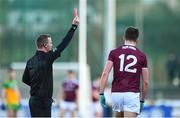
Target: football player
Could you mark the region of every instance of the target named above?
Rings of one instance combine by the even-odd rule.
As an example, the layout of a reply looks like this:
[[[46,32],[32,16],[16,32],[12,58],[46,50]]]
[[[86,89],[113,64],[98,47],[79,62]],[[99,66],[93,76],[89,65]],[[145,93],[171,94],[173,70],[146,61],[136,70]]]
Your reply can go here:
[[[139,30],[137,28],[133,27],[128,27],[125,31],[123,39],[124,39],[124,45],[112,50],[109,54],[108,60],[105,66],[101,76],[100,87],[100,102],[103,107],[106,107],[104,92],[108,78],[110,72],[113,67],[113,73],[112,90],[111,88],[112,94],[112,108],[115,113],[116,118],[117,117],[137,117],[137,113],[138,114],[142,111],[147,90],[148,84],[148,67],[146,55],[144,54],[136,47],[138,39],[139,34]],[[140,80],[142,74],[143,81],[142,85],[142,89],[140,92]],[[140,94],[141,91],[141,96]]]

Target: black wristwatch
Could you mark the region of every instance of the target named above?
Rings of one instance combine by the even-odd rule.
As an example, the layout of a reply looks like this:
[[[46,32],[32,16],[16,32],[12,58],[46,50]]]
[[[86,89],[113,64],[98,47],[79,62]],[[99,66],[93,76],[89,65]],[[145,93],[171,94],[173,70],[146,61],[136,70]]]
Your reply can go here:
[[[99,95],[104,95],[104,93],[99,93]]]
[[[144,100],[140,100],[141,103],[144,103]]]
[[[76,24],[72,24],[72,29],[75,30],[76,30],[78,26]]]

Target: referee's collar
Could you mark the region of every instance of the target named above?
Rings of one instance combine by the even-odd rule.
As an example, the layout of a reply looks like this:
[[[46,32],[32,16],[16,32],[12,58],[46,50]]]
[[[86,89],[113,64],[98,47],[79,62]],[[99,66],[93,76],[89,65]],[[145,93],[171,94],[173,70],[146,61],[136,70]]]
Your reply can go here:
[[[41,54],[47,53],[46,52],[38,50],[36,51],[36,55]]]

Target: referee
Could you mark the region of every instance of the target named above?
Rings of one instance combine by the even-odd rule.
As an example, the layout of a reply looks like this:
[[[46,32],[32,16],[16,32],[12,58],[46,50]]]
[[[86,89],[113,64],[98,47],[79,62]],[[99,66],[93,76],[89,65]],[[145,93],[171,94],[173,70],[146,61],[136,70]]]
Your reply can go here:
[[[61,55],[61,53],[67,46],[71,40],[76,29],[79,24],[79,18],[80,17],[76,16],[73,20],[72,25],[70,29],[67,34],[59,45],[53,50],[52,49],[52,43],[51,36],[46,34],[42,35],[39,36],[36,41],[37,50],[35,55],[27,61],[25,70],[23,76],[22,81],[29,86],[30,86],[30,94],[29,105],[31,116],[32,117],[51,117],[51,108],[53,100],[52,98],[53,90],[53,79],[52,70],[53,72],[52,66],[53,62]]]

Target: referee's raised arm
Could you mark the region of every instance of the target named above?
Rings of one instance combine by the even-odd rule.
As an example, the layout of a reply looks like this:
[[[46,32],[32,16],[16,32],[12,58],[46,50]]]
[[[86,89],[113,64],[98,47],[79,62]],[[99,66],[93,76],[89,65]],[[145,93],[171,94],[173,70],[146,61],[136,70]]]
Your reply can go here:
[[[77,15],[73,20],[72,25],[70,29],[66,35],[63,39],[61,43],[51,52],[50,53],[50,57],[52,61],[53,61],[60,56],[61,52],[65,49],[70,42],[73,36],[74,32],[77,28],[77,27],[79,24],[79,18]]]
[[[71,40],[75,30],[76,30],[78,25],[79,25],[79,17],[77,16],[73,19],[72,26],[65,37],[64,38],[62,42],[57,46],[57,50],[61,52],[64,50]]]

